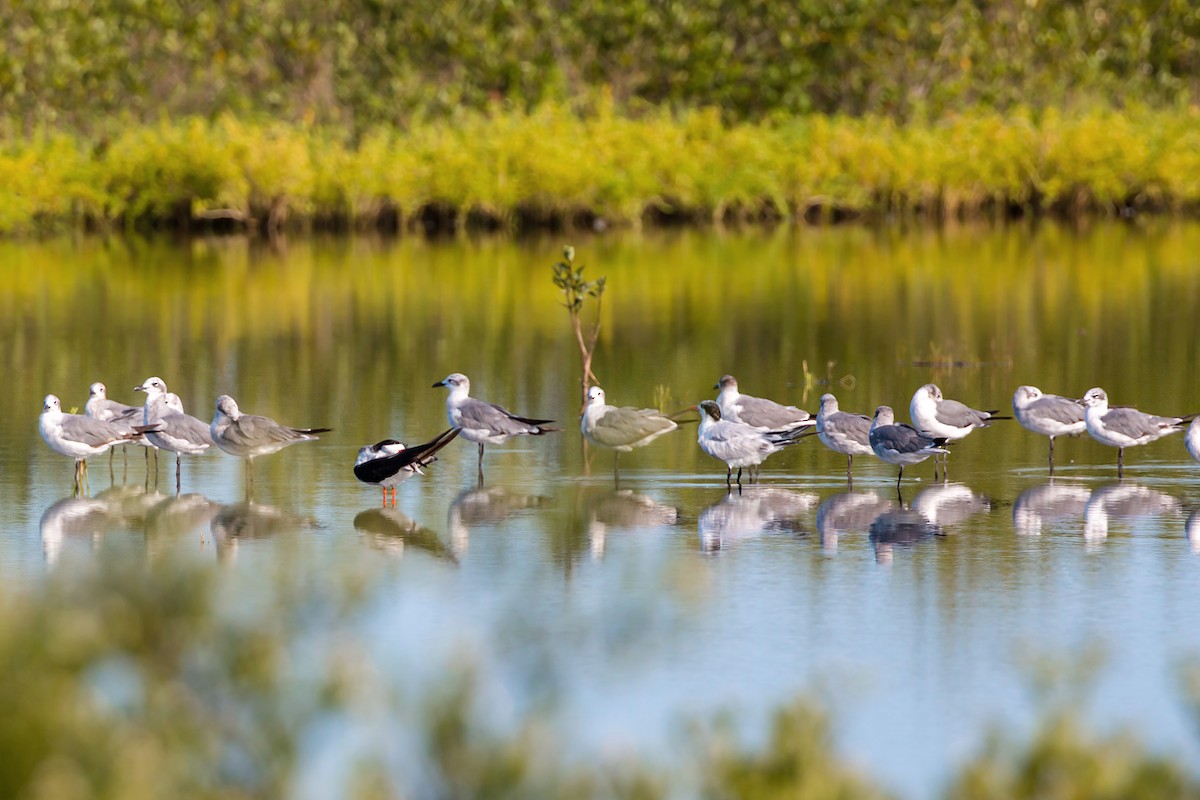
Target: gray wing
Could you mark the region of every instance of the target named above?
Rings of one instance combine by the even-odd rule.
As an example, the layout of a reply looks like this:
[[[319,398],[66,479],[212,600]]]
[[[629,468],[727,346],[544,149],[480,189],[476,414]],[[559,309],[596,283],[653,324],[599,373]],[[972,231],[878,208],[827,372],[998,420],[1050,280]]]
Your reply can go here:
[[[594,429],[591,434],[596,441],[605,446],[614,447],[628,445],[655,434],[676,428],[677,424],[653,409],[637,409],[630,407],[611,407],[597,419]]]
[[[1078,402],[1056,395],[1045,395],[1032,403],[1027,407],[1026,412],[1038,417],[1055,421],[1065,425],[1076,424],[1085,420],[1085,410]]]
[[[461,414],[460,427],[465,429],[486,430],[496,434],[516,435],[539,432],[538,426],[525,423],[500,406],[470,398],[458,407]]]
[[[103,406],[104,410],[112,416],[109,421],[128,420],[136,424],[143,418],[143,407],[139,406],[131,406],[109,399],[105,399]]]
[[[786,406],[767,399],[742,394],[736,403],[738,407],[738,415],[742,422],[757,427],[764,427],[775,429],[792,426],[811,419],[811,415],[806,411],[793,406]]]
[[[1160,434],[1164,429],[1180,422],[1179,418],[1156,416],[1145,413],[1132,408],[1112,408],[1103,417],[1104,425],[1108,428],[1133,438],[1139,438],[1143,436]]]
[[[936,405],[936,419],[943,424],[960,428],[986,425],[990,417],[990,413],[973,409],[960,402],[953,400],[944,400]]]
[[[117,441],[130,438],[130,434],[121,427],[115,424],[80,415],[71,414],[63,416],[62,425],[64,436],[69,440],[82,443],[93,447],[97,447]]]
[[[827,417],[824,424],[825,430],[832,435],[845,437],[847,439],[869,445],[869,432],[872,420],[866,416],[844,412],[838,412]]]
[[[214,444],[210,431],[210,426],[198,419],[187,414],[171,413],[161,418],[159,422],[160,431],[168,433],[172,436],[197,446],[210,446]]]
[[[888,426],[879,427],[871,434],[873,443],[878,440],[882,445],[889,450],[901,453],[914,453],[931,446],[935,443],[933,438],[926,436],[907,424],[900,423]]]
[[[267,417],[243,414],[237,420],[233,421],[223,433],[222,438],[233,444],[252,448],[274,443],[285,443],[310,438],[306,434],[281,424]]]

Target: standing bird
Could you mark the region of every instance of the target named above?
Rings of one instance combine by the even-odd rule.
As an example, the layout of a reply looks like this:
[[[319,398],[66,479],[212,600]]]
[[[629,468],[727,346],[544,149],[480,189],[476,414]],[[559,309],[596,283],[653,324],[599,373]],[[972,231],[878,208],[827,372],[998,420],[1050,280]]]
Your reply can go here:
[[[128,431],[112,423],[81,415],[64,413],[59,398],[50,393],[44,399],[43,409],[39,419],[39,429],[43,439],[52,450],[75,459],[75,487],[77,491],[81,490],[86,479],[86,459],[109,450],[114,444],[130,441],[140,437],[138,430]]]
[[[390,488],[392,505],[395,506],[395,487],[414,474],[423,474],[422,469],[437,460],[435,454],[459,434],[458,428],[451,428],[428,442],[408,448],[403,443],[393,439],[388,439],[360,448],[353,470],[356,477],[362,482],[380,486],[383,492],[383,504],[387,505],[388,492]]]
[[[184,412],[182,401],[176,394],[162,391],[157,384],[152,384],[148,381],[141,390],[146,391],[148,396],[144,409],[143,431],[154,446],[176,454],[176,487],[177,495],[181,490],[181,458],[183,454],[200,455],[207,451],[214,443],[206,423]],[[150,379],[157,381],[161,385],[161,379]]]
[[[829,449],[847,456],[847,479],[852,483],[851,465],[854,455],[869,455],[873,453],[869,437],[871,418],[864,415],[840,411],[836,397],[829,392],[820,397],[820,406],[816,421],[817,438]]]
[[[1118,448],[1118,477],[1123,478],[1123,452],[1125,448],[1146,444],[1167,435],[1184,430],[1182,424],[1195,416],[1177,417],[1156,416],[1128,407],[1110,408],[1107,395],[1103,389],[1097,387],[1089,390],[1078,403],[1084,407],[1087,432],[1096,440],[1104,444]]]
[[[1083,409],[1076,400],[1052,394],[1045,394],[1037,387],[1026,385],[1017,388],[1014,394],[1012,404],[1016,419],[1022,426],[1031,431],[1049,437],[1049,466],[1051,476],[1054,470],[1054,441],[1056,436],[1082,434],[1086,429],[1085,415]]]
[[[235,399],[227,395],[217,397],[215,413],[209,429],[212,440],[222,451],[247,460],[247,479],[249,486],[253,486],[252,464],[255,457],[272,454],[290,445],[300,442],[318,440],[317,434],[329,432],[331,428],[295,428],[283,425],[268,417],[241,413]]]
[[[698,444],[705,453],[727,464],[727,487],[732,488],[732,468],[738,467],[737,483],[740,490],[742,469],[748,467],[757,467],[770,455],[799,441],[808,434],[804,427],[773,431],[764,431],[748,424],[723,419],[719,406],[715,401],[705,400],[695,408],[702,413],[697,438]]]
[[[893,408],[886,406],[879,406],[876,410],[869,432],[869,439],[874,453],[883,461],[900,467],[897,482],[897,491],[899,492],[904,466],[922,462],[932,455],[948,453],[943,446],[949,440],[945,437],[932,437],[924,434],[908,424],[895,423]]]
[[[942,438],[949,442],[964,438],[977,428],[989,426],[993,420],[1010,418],[997,416],[999,410],[985,411],[973,409],[956,400],[945,400],[939,387],[931,383],[921,387],[914,393],[910,405],[910,415],[916,430],[929,437]],[[947,469],[943,454],[943,479]],[[935,481],[937,478],[937,460],[935,459]]]
[[[733,422],[743,423],[762,430],[779,431],[813,426],[817,423],[810,413],[794,406],[785,406],[772,400],[739,393],[737,378],[728,374],[721,377],[713,388],[720,390],[716,400],[721,412],[722,419]],[[757,480],[757,466],[751,468],[753,479]]]
[[[605,404],[605,391],[600,386],[593,386],[588,389],[587,401],[581,421],[581,432],[590,443],[614,450],[614,478],[617,474],[619,454],[648,444],[660,436],[678,428],[678,424],[654,409],[638,409],[631,407],[618,407]]]
[[[500,406],[470,397],[470,380],[462,373],[453,373],[432,387],[445,386],[448,390],[446,405],[448,419],[451,426],[460,428],[462,438],[478,444],[478,479],[481,486],[483,481],[482,461],[485,444],[499,445],[511,436],[524,435],[539,435],[560,430],[548,425],[555,420],[525,418],[514,415]]]
[[[143,411],[141,407],[127,405],[107,398],[105,383],[95,382],[89,386],[89,398],[85,406],[85,416],[107,422],[111,422],[132,433],[134,428],[143,418]],[[137,443],[149,446],[148,440],[138,436]],[[110,471],[114,452],[110,448]],[[149,462],[149,450],[146,450],[147,465]],[[123,445],[122,450],[124,459],[126,449]]]

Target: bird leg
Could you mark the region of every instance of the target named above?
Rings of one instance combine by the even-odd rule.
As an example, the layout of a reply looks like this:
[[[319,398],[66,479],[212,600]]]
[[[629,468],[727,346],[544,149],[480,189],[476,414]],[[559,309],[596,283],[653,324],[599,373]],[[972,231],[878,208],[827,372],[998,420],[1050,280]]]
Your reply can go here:
[[[482,488],[484,484],[484,476],[482,466],[482,461],[484,453],[484,444],[479,442],[478,447],[477,478],[477,483],[479,488]]]
[[[727,489],[731,490],[732,486],[732,468],[727,465]]]
[[[934,473],[933,480],[937,482],[939,475],[939,455],[935,453],[934,460]],[[901,468],[901,474],[902,472],[902,466]]]
[[[176,491],[177,497],[181,492],[181,456],[177,452],[176,461]]]
[[[899,491],[901,482],[903,474],[903,465],[899,465],[899,470],[897,482],[897,489],[899,493]],[[935,463],[936,465],[936,458]]]
[[[1118,447],[1118,478],[1121,479],[1123,478],[1123,447]]]
[[[737,475],[737,484],[740,491],[742,487],[741,477],[742,479],[742,469],[743,468],[739,467]]]
[[[851,471],[853,456],[852,454],[848,454],[847,469],[847,475],[848,483],[852,485],[852,473]]]
[[[1053,477],[1054,471],[1054,437],[1052,436],[1048,438],[1050,442],[1049,449],[1049,474]]]
[[[383,507],[387,507],[388,489],[386,486],[381,486],[382,494],[382,503]]]

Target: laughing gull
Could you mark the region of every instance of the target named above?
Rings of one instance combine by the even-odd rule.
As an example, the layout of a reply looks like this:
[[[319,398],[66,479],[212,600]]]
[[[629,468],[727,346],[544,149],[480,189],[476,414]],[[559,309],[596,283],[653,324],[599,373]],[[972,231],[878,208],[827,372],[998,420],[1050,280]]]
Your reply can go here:
[[[916,429],[927,436],[944,439],[951,442],[964,438],[977,428],[989,426],[992,420],[1010,418],[997,416],[999,410],[983,411],[974,409],[954,400],[945,400],[939,387],[931,383],[922,386],[915,392],[910,403],[910,416]],[[935,480],[937,477],[937,459],[935,459]],[[945,471],[945,457],[943,456],[943,471]]]
[[[869,432],[869,439],[874,453],[883,461],[900,467],[897,482],[897,491],[899,492],[904,466],[919,463],[936,454],[944,454],[948,452],[943,446],[947,441],[947,437],[932,437],[924,434],[907,424],[895,422],[893,408],[886,406],[879,406],[876,410]]]
[[[1097,387],[1089,390],[1079,402],[1085,409],[1086,430],[1094,439],[1104,444],[1118,448],[1118,478],[1123,477],[1123,452],[1125,448],[1146,444],[1167,435],[1184,430],[1183,423],[1195,416],[1171,417],[1151,415],[1129,407],[1110,408],[1107,393],[1101,388]]]
[[[1080,435],[1087,429],[1083,409],[1076,400],[1052,394],[1045,394],[1036,386],[1022,385],[1015,391],[1012,403],[1015,417],[1022,426],[1031,431],[1049,437],[1049,457],[1050,473],[1053,474],[1054,439],[1057,435]]]
[[[331,428],[295,428],[283,425],[268,417],[241,413],[235,399],[227,395],[217,397],[214,416],[210,425],[210,434],[214,443],[225,453],[247,460],[247,482],[253,487],[252,465],[255,457],[272,454],[288,446],[301,442],[318,440],[317,434],[329,432]]]
[[[356,477],[362,482],[380,486],[383,493],[383,504],[387,504],[389,488],[393,507],[395,503],[395,487],[414,474],[423,474],[422,469],[437,460],[435,454],[458,435],[459,429],[451,428],[426,443],[409,447],[394,439],[388,439],[360,448],[353,470]]]
[[[89,398],[85,406],[85,416],[113,423],[133,433],[134,426],[140,423],[143,418],[143,411],[141,407],[127,405],[107,398],[105,384],[101,382],[93,382],[89,388]],[[138,437],[137,442],[149,448],[150,444],[144,437]],[[110,469],[112,464],[113,450],[110,449]],[[149,462],[149,450],[146,450],[147,465]],[[124,455],[126,449],[123,445],[122,450]]]
[[[713,388],[720,390],[716,400],[724,420],[747,424],[762,430],[777,431],[814,426],[816,422],[810,413],[794,406],[785,406],[772,400],[739,393],[737,378],[731,375],[723,375]],[[751,476],[757,480],[757,465],[751,468]]]
[[[462,373],[453,373],[433,385],[434,389],[442,385],[448,389],[446,404],[447,416],[451,426],[461,428],[460,435],[465,439],[478,444],[478,474],[480,485],[483,477],[482,461],[485,444],[499,445],[511,436],[524,435],[539,435],[560,430],[548,425],[555,420],[518,417],[497,405],[470,397],[470,380]]]
[[[114,444],[130,441],[141,436],[137,430],[129,431],[115,424],[82,415],[63,413],[59,397],[49,393],[44,399],[43,409],[39,419],[39,429],[43,439],[52,450],[75,459],[75,485],[78,490],[86,478],[86,459],[109,450]]]
[[[704,452],[727,464],[727,487],[732,488],[732,468],[738,467],[737,482],[740,490],[742,469],[759,465],[770,455],[801,440],[809,432],[800,427],[782,430],[762,430],[749,424],[723,419],[719,406],[715,401],[705,400],[696,407],[701,413],[697,439],[699,445]]]
[[[864,415],[840,411],[836,397],[829,392],[820,397],[820,406],[816,421],[817,438],[829,449],[847,456],[847,479],[852,482],[851,466],[854,455],[869,455],[873,453],[869,438],[871,418]]]
[[[207,423],[185,413],[181,399],[174,393],[158,391],[153,387],[143,390],[149,392],[144,411],[144,433],[153,445],[176,455],[176,492],[181,492],[181,455],[201,455],[214,444]]]
[[[590,443],[614,450],[614,477],[616,474],[619,454],[648,444],[660,436],[678,428],[678,424],[654,409],[639,409],[631,407],[618,407],[605,404],[605,391],[600,386],[593,386],[588,389],[587,401],[581,421],[581,432]]]
[[[1185,439],[1185,446],[1188,452],[1194,460],[1200,462],[1200,417],[1196,417],[1192,422],[1188,429]]]

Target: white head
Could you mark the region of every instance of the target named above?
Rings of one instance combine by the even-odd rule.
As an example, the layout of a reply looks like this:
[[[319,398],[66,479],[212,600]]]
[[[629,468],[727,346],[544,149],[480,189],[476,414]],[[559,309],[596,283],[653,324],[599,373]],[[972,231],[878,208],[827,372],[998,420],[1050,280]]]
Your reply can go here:
[[[936,402],[940,402],[943,398],[940,388],[935,384],[930,383],[922,386],[918,390],[918,394],[923,394],[930,399]]]
[[[61,404],[59,398],[53,394],[49,394],[44,398],[43,409],[43,414],[48,413],[61,413]]]
[[[888,406],[878,406],[875,412],[872,424],[873,428],[895,424],[894,410]]]
[[[819,414],[824,415],[829,415],[838,412],[839,406],[837,399],[832,393],[825,393],[820,399],[820,403]]]
[[[135,391],[141,391],[146,393],[148,398],[152,399],[158,395],[167,393],[167,387],[164,381],[158,377],[150,377],[145,380],[142,385],[133,387]]]
[[[89,397],[102,400],[106,399],[106,385],[100,382],[93,382],[89,388]]]
[[[236,402],[233,398],[227,395],[220,395],[216,401],[216,410],[218,414],[223,414],[236,421],[241,416],[240,411]]]
[[[451,395],[465,395],[469,394],[470,386],[470,381],[463,373],[452,373],[440,382],[433,384],[433,387],[444,386],[448,389]]]
[[[360,448],[356,461],[356,466],[368,461],[393,455],[400,453],[405,449],[405,445],[397,440],[387,439],[372,445],[364,446]]]
[[[1089,390],[1079,402],[1082,405],[1086,408],[1097,408],[1103,410],[1108,408],[1108,400],[1106,392],[1098,386]]]
[[[726,374],[720,378],[718,382],[714,385],[714,389],[717,389],[723,392],[724,391],[729,390],[735,393],[738,391],[738,382],[734,376]]]
[[[1013,403],[1015,408],[1024,408],[1043,396],[1042,391],[1035,386],[1024,385],[1017,388],[1014,394]]]
[[[605,404],[605,392],[600,386],[590,386],[587,396],[588,406],[601,406]]]

